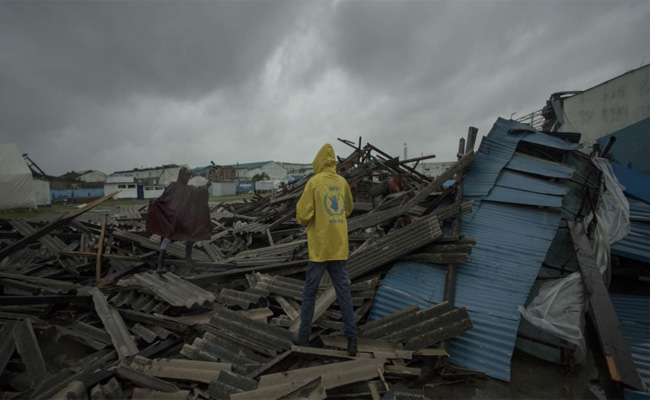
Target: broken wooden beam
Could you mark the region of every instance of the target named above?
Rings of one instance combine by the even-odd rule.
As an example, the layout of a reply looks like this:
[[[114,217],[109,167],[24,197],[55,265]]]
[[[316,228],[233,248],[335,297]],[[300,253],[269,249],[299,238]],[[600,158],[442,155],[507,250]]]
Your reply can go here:
[[[621,383],[638,390],[643,390],[643,385],[636,368],[626,339],[622,331],[610,297],[596,262],[592,248],[582,223],[575,221],[567,221],[586,291],[590,305],[589,312],[594,322],[612,381]]]

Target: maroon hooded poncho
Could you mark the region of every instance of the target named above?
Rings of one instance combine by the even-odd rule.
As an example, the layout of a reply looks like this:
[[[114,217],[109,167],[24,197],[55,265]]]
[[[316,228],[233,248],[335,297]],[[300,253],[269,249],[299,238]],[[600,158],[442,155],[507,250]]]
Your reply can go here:
[[[173,241],[195,241],[206,240],[211,237],[211,231],[210,214],[208,204],[209,194],[207,189],[194,187],[187,184],[190,178],[190,171],[186,168],[181,168],[177,181],[170,184],[159,198],[150,202],[146,220],[146,229],[148,233],[155,234]]]

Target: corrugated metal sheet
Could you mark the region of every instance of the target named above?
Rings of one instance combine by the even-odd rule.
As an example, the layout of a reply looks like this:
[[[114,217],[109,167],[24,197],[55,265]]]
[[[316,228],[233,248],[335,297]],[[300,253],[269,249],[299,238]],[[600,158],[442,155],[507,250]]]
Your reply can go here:
[[[495,186],[486,198],[486,200],[497,202],[520,204],[536,206],[557,207],[562,207],[562,198],[563,197],[530,192],[501,186]]]
[[[525,303],[531,286],[537,275],[541,263],[554,236],[560,217],[558,212],[484,201],[471,221],[463,222],[461,231],[469,237],[476,238],[477,243],[467,261],[458,268],[456,291],[456,305],[466,307],[470,313],[474,328],[451,342],[451,361],[460,365],[488,372],[491,376],[509,381],[510,358],[514,347],[519,319],[518,306]],[[416,303],[425,308],[442,301],[446,271],[444,266],[422,263],[399,263],[390,270],[377,294],[371,312],[370,321]]]
[[[624,192],[627,195],[644,201],[650,204],[650,177],[647,175],[626,167],[615,162],[611,162],[612,169],[620,184],[621,184],[625,187]]]
[[[611,295],[611,299],[620,323],[621,327],[626,338],[636,367],[640,377],[645,386],[646,390],[650,387],[650,318],[649,314],[650,306],[650,299],[647,297],[627,295]]]
[[[554,136],[552,136],[542,132],[538,132],[532,135],[529,135],[523,138],[522,141],[536,144],[548,147],[564,150],[576,150],[582,147],[582,144],[576,143],[570,143],[561,138]]]
[[[474,328],[451,341],[450,354],[452,363],[485,372],[498,379],[510,381],[510,361],[515,344],[520,315],[516,307],[524,304],[558,228],[561,216],[559,209],[537,207],[542,204],[552,207],[561,207],[566,188],[546,182],[529,175],[504,170],[507,164],[510,169],[541,176],[569,178],[574,174],[572,167],[515,153],[519,140],[539,134],[507,133],[517,122],[499,119],[488,136],[482,142],[475,161],[468,171],[463,188],[465,198],[475,200],[475,211],[471,214],[463,216],[461,230],[467,237],[475,238],[477,243],[467,261],[458,267],[455,305],[468,308]],[[387,274],[376,296],[370,316],[371,321],[413,304],[423,307],[442,301],[446,271],[445,266],[423,263],[399,263]],[[568,149],[575,147],[544,136],[528,142]]]
[[[513,170],[539,175],[555,178],[561,178],[570,179],[574,173],[574,168],[566,165],[534,157],[520,153],[516,153],[507,164],[507,168]]]
[[[504,170],[498,178],[496,182],[497,186],[512,188],[530,192],[537,193],[561,196],[565,195],[568,191],[567,187],[563,185],[551,182],[547,180],[536,178],[526,174],[508,170]]]
[[[628,197],[628,201],[630,210],[630,220],[638,221],[643,222],[650,222],[650,204],[637,200]]]
[[[650,118],[646,118],[638,122],[597,140],[601,149],[604,149],[611,136],[616,137],[616,141],[613,145],[609,153],[617,162],[623,165],[650,176]]]
[[[650,263],[650,205],[640,201],[628,198],[630,209],[630,218],[631,230],[629,234],[622,239],[611,246],[611,254],[614,255],[628,258],[647,263]]]

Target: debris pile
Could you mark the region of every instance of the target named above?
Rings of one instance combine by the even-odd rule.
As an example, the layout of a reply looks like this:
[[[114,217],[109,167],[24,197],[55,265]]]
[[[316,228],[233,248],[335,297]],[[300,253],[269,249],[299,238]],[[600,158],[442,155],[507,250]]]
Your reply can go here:
[[[295,207],[308,178],[251,201],[211,204],[212,238],[195,244],[190,260],[185,260],[185,243],[172,243],[168,248],[164,274],[154,273],[161,238],[146,234],[143,216],[147,208],[130,208],[86,222],[76,218],[108,200],[114,193],[46,224],[19,220],[0,220],[0,390],[5,398],[156,398],[167,399],[206,398],[312,398],[365,396],[377,399],[388,390],[404,398],[421,398],[423,385],[481,375],[449,367],[444,342],[473,328],[466,309],[453,307],[454,265],[465,261],[475,242],[460,233],[459,215],[472,211],[473,202],[462,202],[459,190],[466,169],[474,159],[473,144],[476,132],[470,134],[467,154],[462,139],[458,162],[433,180],[410,165],[428,157],[401,161],[372,146],[344,142],[353,148],[351,155],[338,161],[337,171],[348,180],[355,197],[355,211],[348,221],[350,256],[348,263],[355,314],[360,331],[358,357],[347,355],[340,313],[329,277],[324,276],[316,302],[311,341],[308,347],[293,346],[292,337],[300,323],[300,304],[308,258],[306,234],[295,220]],[[367,320],[376,292],[387,269],[396,260],[413,260],[449,264],[448,301],[423,309],[414,305],[374,321]]]

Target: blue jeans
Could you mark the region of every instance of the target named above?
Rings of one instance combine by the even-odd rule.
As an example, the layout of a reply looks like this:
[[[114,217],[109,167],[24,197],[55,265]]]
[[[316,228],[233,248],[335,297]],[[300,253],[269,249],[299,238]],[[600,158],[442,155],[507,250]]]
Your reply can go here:
[[[341,311],[344,328],[345,337],[349,339],[357,336],[356,323],[355,325],[353,306],[349,283],[348,270],[346,266],[346,261],[335,261],[315,262],[309,261],[306,277],[305,286],[303,292],[301,308],[301,324],[299,330],[299,335],[308,337],[311,333],[311,324],[313,317],[315,304],[315,300],[320,282],[324,272],[327,269],[336,292],[338,304]]]

